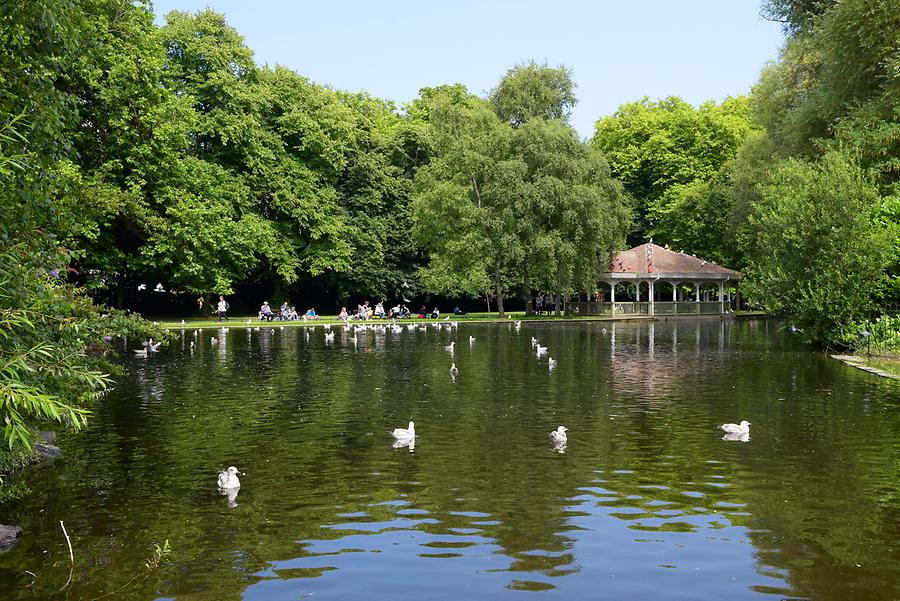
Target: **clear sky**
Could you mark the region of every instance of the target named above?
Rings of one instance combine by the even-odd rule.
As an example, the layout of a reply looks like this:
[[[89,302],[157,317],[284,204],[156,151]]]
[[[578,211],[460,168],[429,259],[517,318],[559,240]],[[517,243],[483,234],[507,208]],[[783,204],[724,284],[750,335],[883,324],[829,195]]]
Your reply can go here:
[[[483,94],[490,90],[513,64],[531,59],[573,69],[579,102],[571,121],[583,137],[591,137],[596,119],[614,113],[620,104],[649,96],[652,100],[674,94],[695,105],[707,100],[748,93],[766,61],[775,59],[782,40],[780,27],[759,17],[761,0],[456,0],[439,2],[398,0],[392,2],[317,0],[154,0],[158,23],[169,10],[195,11],[207,7],[225,14],[228,22],[243,35],[259,64],[282,64],[319,83],[350,91],[364,90],[402,105],[417,96],[420,87],[463,82],[472,92]]]

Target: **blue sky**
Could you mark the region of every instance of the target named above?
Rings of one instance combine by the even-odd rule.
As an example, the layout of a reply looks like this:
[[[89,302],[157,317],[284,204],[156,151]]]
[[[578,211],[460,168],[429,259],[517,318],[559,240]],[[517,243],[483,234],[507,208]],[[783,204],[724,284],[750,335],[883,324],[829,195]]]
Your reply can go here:
[[[591,137],[596,119],[614,113],[620,104],[647,96],[654,99],[676,94],[692,104],[748,93],[766,61],[775,59],[782,40],[780,26],[759,18],[760,0],[720,0],[542,1],[520,0],[417,2],[246,0],[154,0],[154,9],[159,23],[169,10],[195,11],[207,7],[225,14],[229,23],[243,35],[259,64],[282,64],[319,83],[350,91],[364,90],[402,105],[417,96],[420,87],[462,82],[474,93],[485,94],[513,64],[533,59],[573,68],[579,101],[571,121],[583,137]]]

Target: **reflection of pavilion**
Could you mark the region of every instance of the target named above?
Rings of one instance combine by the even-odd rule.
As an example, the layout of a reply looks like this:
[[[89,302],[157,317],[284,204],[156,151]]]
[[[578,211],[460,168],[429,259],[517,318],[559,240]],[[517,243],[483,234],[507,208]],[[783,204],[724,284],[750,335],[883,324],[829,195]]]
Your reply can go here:
[[[677,315],[722,314],[731,309],[731,288],[741,277],[740,273],[690,255],[671,251],[650,242],[619,253],[613,259],[610,271],[600,275],[600,282],[609,288],[600,292],[599,301],[587,302],[570,302],[567,309],[571,314],[590,315]]]

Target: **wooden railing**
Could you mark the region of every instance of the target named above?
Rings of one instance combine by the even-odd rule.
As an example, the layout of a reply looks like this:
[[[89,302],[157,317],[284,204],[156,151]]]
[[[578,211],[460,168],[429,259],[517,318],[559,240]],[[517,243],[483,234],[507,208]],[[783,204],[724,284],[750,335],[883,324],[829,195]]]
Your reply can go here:
[[[650,302],[569,302],[567,314],[578,316],[617,316],[650,315]],[[677,302],[654,302],[653,313],[658,316],[685,315],[715,315],[720,313],[722,307],[718,301],[704,301],[700,302],[692,301],[681,301]]]

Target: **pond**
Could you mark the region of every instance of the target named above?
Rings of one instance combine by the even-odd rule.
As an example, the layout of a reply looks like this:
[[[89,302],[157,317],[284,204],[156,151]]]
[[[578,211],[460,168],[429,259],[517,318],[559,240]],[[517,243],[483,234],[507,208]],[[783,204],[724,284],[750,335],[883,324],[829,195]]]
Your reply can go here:
[[[25,531],[16,548],[0,557],[0,596],[4,599],[186,599],[191,600],[408,599],[832,599],[900,599],[900,388],[895,382],[873,376],[809,350],[771,321],[709,321],[568,323],[467,324],[451,329],[358,332],[356,346],[341,328],[329,343],[322,328],[187,332],[169,348],[146,359],[130,359],[114,390],[97,405],[89,430],[61,437],[62,458],[26,474],[31,494],[0,508],[0,522],[20,525]],[[243,472],[238,496],[221,496],[216,485],[217,470],[231,465]],[[749,442],[725,441],[716,425],[746,419],[752,423]],[[390,430],[413,419],[418,434],[414,446],[394,448]],[[172,552],[155,572],[146,568],[155,544],[168,540]],[[548,446],[548,433],[560,425],[569,427],[565,449]],[[534,336],[557,362],[554,370],[533,351]],[[71,536],[75,562],[69,585],[70,561],[60,519]],[[459,367],[458,378],[450,377],[451,360]],[[455,341],[453,358],[444,347]]]

